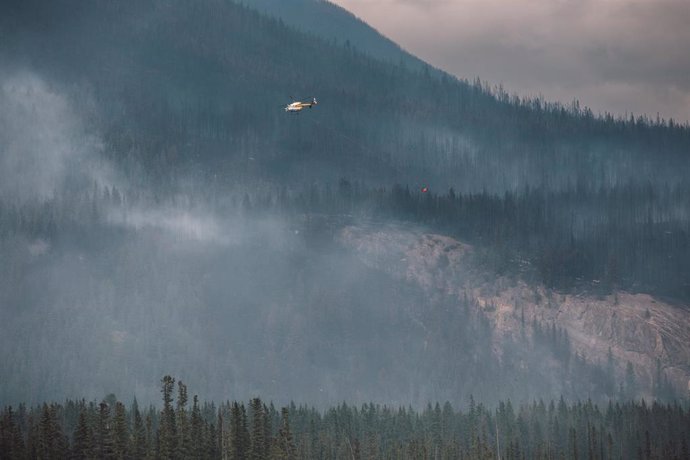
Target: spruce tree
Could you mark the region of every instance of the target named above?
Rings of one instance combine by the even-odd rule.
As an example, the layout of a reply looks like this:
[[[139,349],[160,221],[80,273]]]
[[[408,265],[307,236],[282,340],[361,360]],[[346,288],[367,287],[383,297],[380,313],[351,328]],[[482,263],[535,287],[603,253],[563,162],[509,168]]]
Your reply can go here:
[[[172,406],[173,399],[172,394],[174,387],[175,379],[168,375],[162,378],[162,390],[164,406],[160,416],[159,439],[159,454],[162,459],[173,459],[176,451],[177,438],[175,412]]]
[[[78,422],[73,437],[73,453],[72,457],[76,460],[82,460],[93,457],[93,434],[91,428],[88,423],[86,409],[82,408],[79,414]]]
[[[150,410],[148,415],[147,413],[145,422],[146,432],[146,453],[145,458],[148,460],[152,460],[156,458],[156,454],[159,446],[159,442],[158,433],[154,432],[153,425],[153,415]]]
[[[56,457],[60,458],[68,456],[69,444],[67,439],[62,432],[62,428],[58,422],[58,410],[59,406],[55,404],[48,405],[44,403],[42,413],[41,420],[39,424],[39,453],[46,458]]]
[[[178,394],[176,410],[177,448],[175,457],[181,459],[189,458],[190,454],[191,435],[187,411],[186,407],[188,399],[186,385],[179,381],[178,382]]]
[[[264,424],[264,416],[263,405],[260,398],[255,398],[250,401],[250,413],[252,426],[250,440],[250,447],[249,458],[253,460],[260,460],[266,457],[265,456],[266,448],[264,438],[265,431]]]
[[[53,431],[53,423],[50,408],[45,402],[42,409],[42,414],[39,426],[39,455],[43,458],[50,458],[52,455],[55,439],[54,441],[55,435]]]
[[[95,453],[97,458],[102,459],[110,459],[114,458],[114,446],[110,415],[110,406],[104,401],[99,404],[99,409],[95,433]]]
[[[12,408],[10,405],[5,411],[0,420],[0,452],[7,456],[7,458],[24,458],[24,444],[19,426]]]
[[[114,450],[115,458],[119,460],[123,460],[127,457],[129,434],[127,423],[125,407],[120,401],[115,403],[115,413],[113,423]]]
[[[235,460],[243,460],[248,458],[250,449],[249,434],[246,425],[246,417],[243,406],[236,402],[233,402],[231,407],[230,428],[230,445],[231,443],[230,459]]]
[[[226,432],[223,414],[223,404],[221,404],[218,409],[217,418],[217,427],[214,431],[216,435],[216,447],[220,454],[222,459],[225,460],[228,458],[232,458],[230,451],[232,442],[228,440],[228,436]]]
[[[147,437],[146,428],[140,412],[138,406],[136,399],[135,399],[131,409],[133,420],[132,447],[131,452],[132,456],[137,459],[142,459],[146,457],[147,451]]]
[[[27,439],[26,452],[29,458],[34,459],[40,456],[39,448],[40,450],[40,431],[39,424],[37,423],[34,415],[29,415],[27,422]]]
[[[190,422],[191,442],[190,448],[191,450],[191,458],[203,458],[204,438],[203,421],[198,402],[198,396],[194,395]]]
[[[294,445],[290,425],[288,407],[283,407],[281,410],[281,425],[278,433],[277,442],[279,454],[279,458],[283,460],[292,460],[296,458],[296,450]]]
[[[272,415],[275,410],[272,404],[270,410],[264,403],[263,407],[263,411],[264,451],[264,457],[268,458],[272,441],[273,434],[272,431]]]
[[[203,430],[204,428],[204,436],[205,444],[204,449],[201,455],[201,458],[209,458],[216,459],[221,457],[221,451],[219,448],[217,438],[216,428],[213,423],[209,424],[205,424]]]

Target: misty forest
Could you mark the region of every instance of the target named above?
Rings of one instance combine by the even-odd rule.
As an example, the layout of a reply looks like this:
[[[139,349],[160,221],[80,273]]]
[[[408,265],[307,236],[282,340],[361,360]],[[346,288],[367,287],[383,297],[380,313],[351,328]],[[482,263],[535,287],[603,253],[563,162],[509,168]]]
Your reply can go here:
[[[7,0],[0,7],[0,407],[0,458],[421,458],[595,458],[688,459],[690,450],[690,124],[656,116],[595,113],[575,100],[569,103],[519,96],[477,78],[461,79],[425,64],[341,8],[321,0],[147,0],[135,1]],[[319,104],[295,114],[282,110],[290,102],[315,98]]]

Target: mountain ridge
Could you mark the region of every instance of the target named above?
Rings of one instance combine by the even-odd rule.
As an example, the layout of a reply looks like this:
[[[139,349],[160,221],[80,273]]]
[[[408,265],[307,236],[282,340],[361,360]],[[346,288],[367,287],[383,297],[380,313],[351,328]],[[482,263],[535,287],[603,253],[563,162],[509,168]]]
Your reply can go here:
[[[396,43],[347,10],[329,1],[317,0],[253,0],[242,4],[259,11],[279,18],[287,24],[298,30],[304,31],[321,37],[326,40],[336,40],[337,44],[352,46],[370,55],[375,58],[396,64],[401,62],[417,71],[431,70],[450,77],[450,75],[434,68],[424,61],[404,50]]]

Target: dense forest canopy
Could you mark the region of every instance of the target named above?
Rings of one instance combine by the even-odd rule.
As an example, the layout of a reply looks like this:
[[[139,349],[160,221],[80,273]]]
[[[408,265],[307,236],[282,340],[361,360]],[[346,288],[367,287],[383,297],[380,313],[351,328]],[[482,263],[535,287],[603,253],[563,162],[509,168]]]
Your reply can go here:
[[[159,376],[172,371],[216,400],[259,394],[283,404],[292,399],[321,407],[347,400],[358,404],[373,400],[418,407],[433,399],[465,404],[470,394],[486,404],[509,398],[628,399],[644,393],[665,401],[679,396],[660,370],[653,382],[636,382],[634,372],[616,373],[613,364],[572,352],[566,332],[554,324],[525,324],[521,342],[495,342],[488,322],[476,313],[475,300],[433,296],[373,269],[333,241],[334,232],[342,223],[395,224],[453,235],[478,247],[480,268],[565,291],[580,290],[602,294],[621,289],[667,297],[682,308],[690,298],[689,172],[690,128],[668,120],[597,115],[579,105],[518,98],[480,81],[466,82],[406,59],[380,55],[397,52],[365,30],[362,41],[335,40],[231,1],[146,0],[134,2],[9,0],[0,7],[0,321],[1,403],[31,403],[67,398],[100,398],[104,391],[155,401]],[[319,97],[319,106],[294,117],[281,110],[292,98]],[[278,15],[278,3],[265,1],[263,8]],[[102,407],[82,405],[92,419]]]
[[[191,399],[186,385],[166,375],[161,382],[162,410],[152,406],[140,407],[136,401],[128,408],[112,394],[100,401],[70,400],[33,407],[5,408],[0,415],[0,450],[9,458],[112,458],[299,459],[349,458],[470,459],[578,458],[604,459],[627,458],[654,459],[687,459],[689,454],[690,416],[686,407],[635,402],[598,406],[590,401],[574,404],[540,400],[516,406],[507,400],[492,410],[474,400],[459,409],[450,404],[429,403],[424,410],[367,403],[357,406],[342,404],[320,411],[305,405],[290,404],[279,409],[255,396],[246,404],[240,401],[201,402],[196,394]]]
[[[8,61],[46,76],[54,84],[63,86],[78,106],[94,104],[104,138],[118,162],[126,158],[139,162],[154,179],[187,173],[199,167],[205,176],[216,175],[231,185],[247,175],[275,181],[337,181],[341,176],[377,184],[428,182],[443,190],[500,192],[517,190],[527,185],[559,189],[583,183],[595,187],[652,181],[655,186],[678,183],[687,176],[690,129],[672,122],[638,117],[623,120],[593,114],[575,102],[567,107],[537,99],[522,100],[478,81],[472,84],[444,75],[379,61],[351,46],[304,35],[278,21],[230,1],[216,0],[195,4],[169,0],[142,1],[126,7],[118,2],[96,1],[69,8],[61,2],[36,1],[11,2],[5,7],[2,54]],[[317,95],[321,103],[315,114],[287,118],[280,108],[293,97],[305,98]]]

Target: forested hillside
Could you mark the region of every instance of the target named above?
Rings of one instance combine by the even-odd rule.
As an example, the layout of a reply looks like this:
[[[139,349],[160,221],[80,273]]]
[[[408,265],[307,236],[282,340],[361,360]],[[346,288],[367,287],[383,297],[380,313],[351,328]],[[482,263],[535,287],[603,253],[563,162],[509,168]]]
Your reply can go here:
[[[492,329],[472,297],[458,299],[439,293],[429,297],[417,287],[367,266],[333,238],[340,226],[364,221],[385,229],[387,225],[444,224],[435,210],[438,206],[457,206],[451,214],[467,215],[474,227],[457,229],[469,239],[478,239],[493,224],[482,218],[482,209],[492,209],[486,198],[441,198],[395,190],[364,194],[345,182],[329,195],[315,188],[262,194],[160,197],[120,192],[117,188],[91,188],[68,191],[48,202],[0,207],[3,260],[0,286],[3,324],[14,326],[5,330],[0,358],[4,364],[3,400],[34,402],[38,395],[98,395],[100,387],[123,395],[133,390],[144,401],[155,399],[156,389],[138,382],[154,379],[171,367],[217,399],[226,393],[245,395],[257,391],[276,401],[292,399],[323,405],[345,399],[361,402],[371,399],[418,405],[438,396],[457,404],[474,395],[479,401],[494,402],[501,397],[522,401],[538,396],[607,399],[649,394],[664,401],[680,396],[659,369],[653,382],[637,381],[632,369],[624,376],[616,373],[610,358],[581,356],[570,348],[568,333],[554,324],[525,323],[519,340],[494,341]],[[481,255],[475,263],[493,270],[513,259],[496,252],[496,258]],[[503,268],[518,277],[523,266],[516,262]],[[108,377],[113,366],[123,370],[118,381]],[[588,289],[582,280],[574,287]]]
[[[384,37],[365,23],[353,16],[353,14],[331,2],[320,0],[251,0],[240,3],[266,14],[277,17],[286,24],[298,30],[310,33],[337,44],[355,47],[373,57],[396,65],[401,63],[407,66],[412,70],[431,70],[425,62],[401,49],[399,45]]]
[[[2,54],[18,69],[35,71],[72,102],[104,142],[104,156],[125,173],[127,185],[142,184],[166,194],[212,185],[219,190],[253,194],[271,187],[335,187],[342,177],[365,188],[416,187],[427,184],[436,194],[465,193],[496,201],[493,205],[478,204],[487,227],[480,229],[485,241],[537,265],[548,285],[570,286],[579,281],[606,280],[608,284],[687,300],[688,296],[688,192],[690,130],[671,121],[598,117],[574,103],[569,108],[539,100],[520,100],[478,83],[471,84],[443,75],[408,70],[403,66],[376,61],[352,47],[306,35],[234,2],[215,0],[196,5],[170,0],[151,0],[126,6],[110,2],[90,2],[72,10],[61,2],[12,2],[5,7]],[[295,11],[305,12],[307,23],[345,24],[330,33],[368,36],[361,44],[374,50],[371,54],[386,57],[375,47],[386,41],[334,6],[305,0],[297,3]],[[443,208],[434,219],[447,221],[441,229],[462,237],[471,237],[467,229],[481,224]],[[292,97],[319,96],[320,106],[304,114],[290,117],[280,109]],[[295,15],[279,2],[266,1],[250,5],[280,15]],[[516,199],[537,221],[516,217]],[[487,233],[498,234],[489,242]]]
[[[635,370],[619,376],[604,356],[584,357],[570,350],[568,332],[556,324],[524,324],[519,342],[497,342],[475,299],[431,295],[365,264],[333,237],[343,225],[354,223],[432,230],[476,245],[476,273],[544,284],[557,291],[604,295],[623,289],[668,298],[682,310],[690,297],[690,235],[688,219],[690,128],[671,121],[598,116],[579,106],[520,99],[479,82],[472,83],[380,54],[394,48],[358,23],[342,30],[361,30],[363,40],[333,40],[316,29],[276,19],[233,1],[146,0],[134,2],[9,0],[0,5],[0,333],[1,403],[100,397],[107,391],[149,403],[158,397],[157,379],[168,371],[179,375],[213,399],[259,395],[283,404],[292,399],[323,407],[346,399],[357,404],[371,400],[418,407],[432,400],[496,402],[507,397],[519,402],[540,396],[603,400],[647,395],[670,401],[683,393],[670,387],[660,366],[654,381],[635,382]],[[282,111],[286,103],[315,96],[320,104],[296,116]],[[301,3],[315,22],[323,10]]]
[[[566,107],[538,99],[522,101],[498,89],[493,93],[486,87],[374,60],[353,47],[304,35],[274,20],[232,2],[221,0],[193,3],[171,0],[148,0],[129,5],[104,0],[79,4],[35,0],[6,3],[2,20],[4,35],[1,53],[8,62],[37,72],[63,88],[81,105],[95,104],[101,130],[114,158],[136,160],[154,179],[199,169],[204,178],[213,177],[233,185],[248,175],[279,181],[334,181],[344,176],[371,184],[426,183],[443,190],[500,192],[538,185],[556,189],[581,184],[597,187],[628,183],[674,184],[688,176],[689,130],[666,120],[600,118],[576,104]],[[281,109],[292,97],[307,98],[316,95],[321,105],[311,113],[289,118]]]

